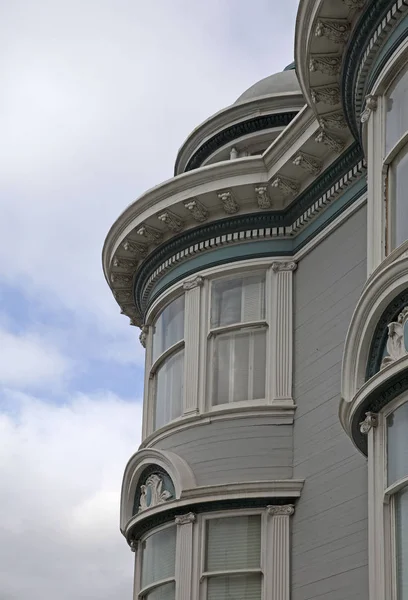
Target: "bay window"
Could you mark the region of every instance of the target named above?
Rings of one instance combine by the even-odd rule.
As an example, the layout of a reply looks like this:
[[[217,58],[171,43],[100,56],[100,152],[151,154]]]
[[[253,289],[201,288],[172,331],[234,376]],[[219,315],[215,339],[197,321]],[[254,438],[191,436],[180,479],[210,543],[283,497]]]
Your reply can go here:
[[[173,524],[159,531],[148,535],[141,543],[141,577],[139,599],[148,600],[174,600],[175,596],[175,568],[176,546],[176,528]]]
[[[226,600],[230,598],[237,600],[262,600],[261,540],[261,514],[256,515],[238,516],[215,518],[205,518],[204,523],[204,551],[202,559],[201,579],[203,600]]]
[[[408,240],[408,204],[406,200],[406,192],[408,184],[408,70],[405,70],[391,87],[385,98],[385,168],[387,183],[387,243],[391,250]]]
[[[153,408],[153,428],[157,429],[182,415],[183,407],[184,379],[184,295],[181,295],[165,307],[158,317],[154,324],[153,330],[151,379],[155,380],[152,389],[154,397]]]
[[[266,340],[267,325],[265,319],[265,273],[243,275],[213,280],[211,284],[209,341],[208,346],[209,383],[212,406],[234,402],[260,400],[265,398]]]

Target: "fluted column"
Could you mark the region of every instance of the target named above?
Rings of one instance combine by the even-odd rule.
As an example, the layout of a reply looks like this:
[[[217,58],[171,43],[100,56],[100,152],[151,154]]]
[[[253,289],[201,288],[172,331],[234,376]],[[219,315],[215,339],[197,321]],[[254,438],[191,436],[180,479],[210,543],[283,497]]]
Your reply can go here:
[[[271,397],[272,401],[290,405],[293,404],[292,391],[293,334],[293,273],[298,265],[293,261],[277,261],[272,264],[272,279],[271,284],[272,290],[272,319],[270,324],[271,330],[270,336],[271,352]]]
[[[183,287],[185,291],[185,316],[186,320],[185,337],[184,379],[184,414],[193,414],[198,412],[198,380],[199,358],[199,347],[201,286],[203,285],[203,278],[198,275],[184,282]]]
[[[265,578],[265,598],[273,600],[290,600],[290,517],[294,512],[294,505],[283,505],[281,506],[268,506],[267,510],[268,514],[268,537],[269,541],[266,559],[266,565],[264,566]]]
[[[193,551],[193,525],[196,519],[194,512],[175,517],[175,521],[177,526],[177,546],[175,571],[176,583],[176,589],[175,600],[191,600],[192,594],[192,571],[193,565],[192,561]]]

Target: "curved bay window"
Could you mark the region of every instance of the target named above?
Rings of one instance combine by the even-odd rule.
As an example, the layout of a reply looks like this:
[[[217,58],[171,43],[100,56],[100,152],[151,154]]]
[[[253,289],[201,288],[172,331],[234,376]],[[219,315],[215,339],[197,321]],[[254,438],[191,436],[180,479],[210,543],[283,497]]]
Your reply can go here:
[[[153,429],[157,429],[181,416],[183,408],[184,374],[184,295],[177,298],[167,305],[156,320],[154,326],[153,333],[151,378],[155,379],[153,388],[154,402]]]
[[[142,542],[141,547],[141,590],[138,597],[144,600],[174,600],[175,596],[175,572],[176,540],[177,534],[175,525],[171,525],[157,532],[149,534]]]
[[[385,166],[387,174],[387,243],[391,250],[408,240],[408,205],[406,192],[408,188],[408,70],[404,71],[393,84],[385,98]]]
[[[211,300],[209,342],[208,347],[210,371],[209,376],[209,384],[212,406],[242,401],[260,400],[265,398],[266,336],[267,325],[265,319],[265,272],[260,274],[236,276],[214,280],[211,285]]]
[[[391,537],[391,557],[394,557],[391,576],[394,586],[397,590],[397,600],[408,600],[408,439],[407,435],[408,425],[408,403],[405,398],[404,403],[399,402],[392,411],[384,414],[383,425],[386,438],[386,453],[387,457],[386,464],[385,498],[389,503],[389,514],[390,520],[388,527]]]

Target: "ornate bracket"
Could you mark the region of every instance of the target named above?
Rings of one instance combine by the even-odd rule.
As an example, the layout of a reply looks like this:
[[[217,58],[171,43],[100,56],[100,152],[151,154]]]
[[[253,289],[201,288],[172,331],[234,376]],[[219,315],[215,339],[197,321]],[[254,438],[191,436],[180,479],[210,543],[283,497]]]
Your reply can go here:
[[[145,349],[146,347],[147,336],[149,331],[149,326],[145,325],[142,325],[141,330],[141,332],[139,336],[139,340],[141,344]]]
[[[159,243],[159,242],[162,238],[162,233],[153,227],[143,224],[137,229],[136,233],[141,236],[145,238],[148,242],[155,243]]]
[[[270,197],[268,193],[268,189],[267,186],[257,186],[259,187],[255,187],[255,192],[257,200],[258,206],[259,208],[263,209],[267,209],[271,207],[272,206],[272,202]]]
[[[313,175],[317,175],[321,171],[322,167],[322,162],[314,157],[303,152],[299,152],[293,160],[293,164],[303,169],[309,173]]]
[[[223,206],[224,210],[227,214],[235,214],[239,209],[239,205],[235,199],[231,191],[225,191],[223,192],[219,192],[217,195]]]
[[[183,227],[183,220],[169,210],[157,215],[158,220],[166,224],[170,231],[177,232],[181,231]]]
[[[202,222],[206,220],[208,216],[208,211],[206,207],[200,202],[196,199],[190,199],[192,200],[185,201],[184,204],[185,207],[190,213],[195,220],[199,222]]]
[[[198,275],[194,277],[183,282],[183,289],[186,291],[193,289],[197,287],[201,287],[202,286],[204,282],[204,277]]]
[[[186,514],[178,516],[175,519],[175,523],[180,526],[190,524],[195,522],[196,520],[196,515],[191,512]]]
[[[362,124],[363,124],[368,121],[370,117],[372,112],[374,112],[377,108],[378,104],[378,100],[376,96],[372,95],[367,95],[365,99],[365,106],[364,110],[361,115],[360,120]]]
[[[372,427],[377,427],[378,423],[378,419],[377,414],[376,414],[372,412],[367,412],[366,414],[366,418],[360,424],[360,429],[361,433],[366,434],[368,434]]]
[[[350,24],[347,20],[329,19],[318,19],[316,27],[315,34],[318,38],[323,36],[332,41],[338,44],[343,44],[347,42],[350,32],[351,28]]]

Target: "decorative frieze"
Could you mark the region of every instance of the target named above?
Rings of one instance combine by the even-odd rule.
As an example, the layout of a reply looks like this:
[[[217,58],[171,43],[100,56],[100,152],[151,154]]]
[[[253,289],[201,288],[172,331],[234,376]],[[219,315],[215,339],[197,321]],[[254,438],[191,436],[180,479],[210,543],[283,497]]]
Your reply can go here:
[[[268,189],[267,186],[257,186],[259,187],[255,187],[255,192],[257,200],[258,206],[258,207],[262,209],[266,209],[271,208],[272,204],[271,198],[270,197],[268,193]]]
[[[112,272],[111,275],[111,282],[115,284],[120,284],[131,285],[134,278],[130,275],[122,273]]]
[[[122,246],[126,251],[138,254],[143,257],[147,255],[147,248],[146,244],[145,244],[131,240],[126,239],[123,243]]]
[[[162,238],[162,233],[156,229],[150,226],[143,224],[137,229],[136,233],[141,236],[145,238],[149,243],[158,243]]]
[[[149,328],[147,325],[142,325],[141,330],[141,332],[139,336],[139,340],[141,344],[144,348],[146,348],[147,336],[148,336]]]
[[[193,218],[194,219],[199,222],[202,222],[206,220],[208,216],[208,211],[206,207],[196,199],[192,199],[184,202],[185,208],[189,211]]]
[[[360,424],[360,430],[362,434],[368,434],[370,430],[374,427],[377,427],[378,423],[378,415],[372,412],[367,412],[366,415],[365,419]]]
[[[268,515],[273,516],[290,516],[294,514],[294,506],[293,504],[290,504],[286,505],[271,505],[267,507],[267,509]]]
[[[181,231],[183,227],[183,221],[176,215],[170,211],[166,211],[159,214],[158,213],[157,218],[167,226],[170,231],[177,232]]]
[[[368,121],[369,118],[372,112],[376,110],[378,105],[378,100],[376,96],[372,95],[367,95],[365,99],[365,106],[364,110],[361,115],[360,119],[362,124],[363,124]]]
[[[222,204],[224,211],[228,214],[235,214],[239,209],[239,205],[233,195],[231,191],[225,191],[217,193],[217,195]]]
[[[316,37],[325,37],[335,43],[340,44],[345,44],[347,41],[350,34],[351,27],[349,22],[347,20],[333,19],[329,19],[318,19],[316,26],[315,33]]]
[[[317,87],[311,89],[311,95],[312,99],[315,104],[321,103],[325,103],[331,105],[336,105],[340,103],[340,89],[338,85],[331,86],[327,86]]]
[[[121,268],[128,271],[136,268],[138,264],[138,261],[133,259],[115,257],[113,261],[113,266],[117,268]]]
[[[194,276],[194,277],[183,282],[183,289],[187,291],[187,290],[191,290],[197,287],[201,287],[203,285],[204,281],[203,277],[201,276]]]
[[[277,176],[271,181],[271,186],[280,190],[284,196],[292,196],[298,193],[300,185],[297,182],[282,176]]]
[[[317,135],[315,139],[316,143],[322,143],[329,147],[332,150],[337,153],[341,153],[344,148],[344,142],[340,139],[332,135],[327,133],[324,129],[321,129]]]
[[[341,65],[342,57],[337,55],[312,55],[310,59],[309,68],[311,72],[319,71],[326,75],[335,76],[339,75],[341,69]]]
[[[189,513],[175,517],[175,523],[180,526],[190,524],[195,522],[196,520],[196,516],[194,513],[190,512]]]
[[[309,173],[313,175],[319,174],[322,169],[322,162],[314,157],[303,152],[299,152],[293,160],[293,164],[303,169]]]
[[[328,113],[324,115],[320,118],[320,124],[322,128],[327,129],[343,129],[347,128],[347,124],[345,120],[344,116],[342,112],[334,112],[332,113]]]
[[[139,512],[166,502],[173,497],[172,493],[168,490],[164,488],[164,482],[162,477],[158,474],[154,473],[148,477],[145,483],[140,486],[140,497]]]

